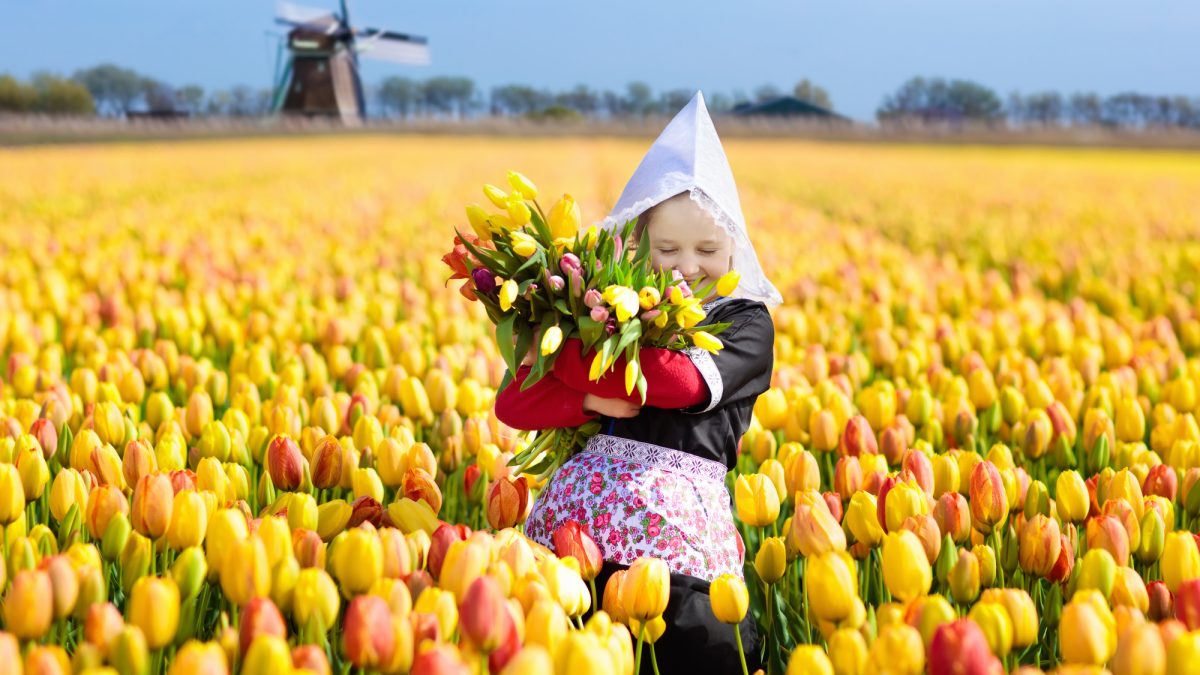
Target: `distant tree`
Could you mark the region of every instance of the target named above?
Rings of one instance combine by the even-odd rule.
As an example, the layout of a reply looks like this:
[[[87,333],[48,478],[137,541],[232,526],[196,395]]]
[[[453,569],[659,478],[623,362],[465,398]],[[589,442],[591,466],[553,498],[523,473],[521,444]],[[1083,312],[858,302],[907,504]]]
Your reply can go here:
[[[660,94],[659,112],[668,115],[673,115],[687,105],[687,104],[695,94],[694,90],[690,89],[674,89]]]
[[[177,107],[193,116],[201,114],[204,102],[204,88],[194,84],[181,87],[176,92]]]
[[[1101,100],[1096,93],[1075,93],[1070,96],[1067,103],[1067,115],[1073,124],[1088,125],[1096,125],[1102,122],[1101,108]]]
[[[223,116],[232,114],[233,100],[233,96],[229,90],[218,90],[211,93],[207,99],[205,106],[206,115]]]
[[[143,91],[143,78],[133,70],[122,68],[111,63],[77,71],[72,78],[83,85],[90,93],[98,109],[102,114],[113,115],[122,115],[129,111],[135,102],[141,98]]]
[[[528,85],[511,84],[493,88],[491,96],[491,107],[493,114],[510,115],[526,115],[543,109],[550,106],[553,98],[550,93],[538,90]]]
[[[141,83],[141,93],[146,109],[151,112],[175,112],[177,96],[174,88],[167,84],[152,78],[142,78]]]
[[[754,100],[759,103],[779,98],[782,96],[782,91],[774,85],[770,84],[764,84],[756,88],[754,92]]]
[[[654,106],[653,101],[653,92],[651,88],[647,83],[640,81],[629,82],[626,88],[626,105],[630,114],[639,115],[644,115],[652,111]]]
[[[464,116],[467,111],[469,103],[475,92],[475,84],[471,79],[463,77],[436,77],[423,82],[420,88],[421,96],[427,109],[437,113],[450,114],[459,117]]]
[[[33,109],[37,100],[37,93],[31,85],[22,82],[9,75],[0,75],[0,112],[27,112]]]
[[[926,122],[957,122],[966,120],[990,122],[997,122],[1003,117],[1004,109],[998,96],[992,90],[973,82],[962,80],[947,81],[941,78],[926,79],[921,77],[914,77],[905,83],[893,94],[888,96],[877,111],[877,117],[882,121],[902,119],[915,119]]]
[[[47,73],[38,73],[33,76],[31,84],[35,94],[34,110],[52,114],[90,115],[95,112],[94,100],[88,90],[78,82]]]
[[[807,79],[803,79],[793,87],[793,96],[798,99],[829,110],[833,110],[833,105],[828,93],[825,89],[812,83]]]
[[[593,115],[600,107],[600,94],[592,90],[586,84],[578,84],[573,89],[557,94],[554,98],[556,104],[586,115]]]
[[[733,105],[731,97],[721,92],[714,92],[711,96],[706,99],[708,103],[708,107],[712,112],[721,113],[729,111]]]
[[[392,76],[385,79],[379,87],[379,99],[386,114],[397,115],[406,119],[411,115],[418,96],[418,84],[409,78],[400,76]]]
[[[1044,126],[1052,126],[1060,123],[1064,114],[1065,106],[1062,96],[1058,92],[1050,91],[1045,91],[1029,95],[1026,99],[1027,115],[1027,121]]]

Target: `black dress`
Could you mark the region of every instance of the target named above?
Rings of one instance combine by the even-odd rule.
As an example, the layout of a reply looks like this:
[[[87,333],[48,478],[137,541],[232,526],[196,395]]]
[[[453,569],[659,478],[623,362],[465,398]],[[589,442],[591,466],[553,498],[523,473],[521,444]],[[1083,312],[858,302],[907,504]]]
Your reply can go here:
[[[637,417],[622,419],[603,418],[603,432],[691,453],[735,467],[739,440],[750,424],[753,406],[758,396],[769,388],[773,366],[774,324],[764,303],[741,299],[720,299],[707,308],[705,323],[732,323],[719,337],[725,348],[713,355],[693,349],[688,353],[709,385],[710,401],[689,409],[677,410],[646,408]],[[711,609],[708,580],[672,572],[669,602],[664,617],[668,627],[655,646],[660,673],[742,673],[732,626],[718,622]],[[759,668],[757,629],[750,612],[739,627],[750,673]],[[597,589],[603,589],[610,574],[626,566],[607,561],[597,580]],[[644,648],[641,675],[653,673],[648,649]]]

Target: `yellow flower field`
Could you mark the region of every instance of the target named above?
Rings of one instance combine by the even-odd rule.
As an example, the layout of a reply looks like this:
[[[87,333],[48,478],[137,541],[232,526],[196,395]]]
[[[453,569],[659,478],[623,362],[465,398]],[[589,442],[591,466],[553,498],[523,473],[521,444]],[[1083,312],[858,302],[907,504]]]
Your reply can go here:
[[[507,465],[529,439],[497,421],[491,406],[505,369],[483,308],[464,300],[443,261],[456,228],[469,231],[463,205],[486,202],[479,185],[514,168],[536,181],[545,206],[569,191],[587,224],[604,217],[645,150],[647,139],[346,136],[46,147],[0,151],[0,494],[2,618],[0,661],[33,672],[199,673],[386,672],[629,673],[661,623],[664,572],[648,561],[601,589],[585,532],[554,552],[524,538],[520,525],[540,486]],[[979,664],[975,672],[1188,673],[1200,650],[1200,396],[1200,163],[1192,152],[841,144],[781,139],[729,139],[725,144],[762,264],[786,300],[776,312],[776,372],[728,481],[746,548],[746,577],[713,584],[714,613],[732,625],[749,611],[758,621],[767,673],[952,672],[956,664]]]

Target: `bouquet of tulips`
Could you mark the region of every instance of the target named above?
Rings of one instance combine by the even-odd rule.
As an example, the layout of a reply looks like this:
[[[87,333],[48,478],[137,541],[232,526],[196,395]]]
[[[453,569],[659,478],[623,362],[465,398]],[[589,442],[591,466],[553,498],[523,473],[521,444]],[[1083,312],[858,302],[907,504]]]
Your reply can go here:
[[[626,358],[624,381],[627,395],[637,388],[644,403],[648,384],[639,364],[639,349],[644,346],[681,349],[693,346],[715,352],[723,347],[717,335],[729,324],[698,325],[705,317],[701,299],[715,292],[727,296],[736,286],[739,276],[733,272],[717,280],[705,280],[693,289],[676,273],[653,269],[645,233],[635,251],[626,246],[637,221],[629,221],[615,233],[592,226],[582,231],[579,205],[566,194],[545,214],[538,203],[536,186],[521,173],[509,171],[510,194],[493,185],[484,185],[484,194],[502,213],[489,213],[476,204],[465,208],[474,235],[458,233],[455,249],[442,258],[454,272],[452,279],[465,279],[461,291],[464,296],[482,303],[496,327],[497,346],[511,374],[516,372],[521,358],[537,343],[536,358],[522,388],[531,386],[549,373],[565,340],[576,336],[593,355],[589,376],[594,382],[613,369],[622,353]],[[540,433],[513,462],[524,470],[547,475],[599,427],[594,422],[578,428]]]

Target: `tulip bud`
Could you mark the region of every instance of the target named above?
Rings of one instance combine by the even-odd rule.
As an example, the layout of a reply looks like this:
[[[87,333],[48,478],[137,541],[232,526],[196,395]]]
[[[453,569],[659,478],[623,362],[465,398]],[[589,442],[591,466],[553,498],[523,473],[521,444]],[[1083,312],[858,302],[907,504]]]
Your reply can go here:
[[[347,597],[368,591],[383,574],[383,551],[382,544],[375,533],[362,528],[354,528],[344,533],[334,544],[331,553],[331,568]]]
[[[932,675],[949,675],[959,673],[970,673],[980,675],[1001,675],[1004,671],[1003,665],[992,652],[985,633],[975,621],[968,619],[961,619],[941,625],[933,635],[929,651],[928,672]]]
[[[53,592],[52,582],[50,574],[43,570],[31,570],[27,569],[16,572],[12,579],[4,599],[4,623],[7,630],[22,640],[37,640],[46,634],[54,617]]]
[[[560,557],[572,556],[579,562],[581,575],[584,580],[594,579],[599,573],[603,563],[602,554],[597,544],[584,527],[574,520],[566,520],[553,534],[554,553]]]
[[[1200,578],[1200,551],[1194,538],[1189,532],[1173,532],[1167,535],[1162,556],[1160,561],[1162,577],[1168,588],[1172,593],[1176,593],[1185,581]]]
[[[1061,534],[1057,521],[1037,513],[1022,526],[1018,542],[1018,558],[1021,569],[1028,574],[1045,577],[1050,574],[1061,553]]]
[[[149,649],[159,649],[167,645],[174,639],[179,621],[180,599],[178,588],[172,579],[162,579],[154,577],[142,577],[133,585],[129,600],[129,623],[142,631]]]
[[[767,584],[773,584],[781,578],[786,569],[787,561],[786,549],[783,539],[779,537],[770,537],[763,540],[754,561],[755,568],[760,578]]]
[[[285,491],[293,491],[300,487],[304,471],[304,459],[297,444],[290,438],[284,435],[276,435],[270,442],[267,449],[267,468],[273,484],[277,489]]]
[[[360,668],[378,668],[392,660],[396,646],[395,636],[388,607],[385,601],[378,597],[369,595],[355,597],[346,610],[344,638],[346,654],[351,663]]]
[[[509,478],[501,478],[495,481],[488,491],[486,513],[490,525],[495,529],[502,529],[511,527],[524,520],[527,510],[529,495],[526,478],[522,476],[514,481]]]
[[[141,629],[131,623],[121,630],[112,642],[109,659],[112,666],[122,675],[146,675],[150,672],[149,651],[145,637]]]
[[[462,633],[469,641],[483,652],[488,653],[499,647],[504,636],[510,619],[502,590],[494,578],[485,575],[477,578],[470,584],[459,606],[460,626]]]
[[[970,503],[974,528],[985,534],[990,533],[994,527],[1003,523],[1007,517],[1009,509],[1008,499],[999,472],[993,463],[985,460],[975,465],[971,473],[970,486]]]
[[[668,598],[669,584],[669,571],[665,562],[656,558],[637,558],[623,577],[620,589],[620,599],[622,607],[630,618],[645,621],[662,615],[665,610]],[[778,545],[782,548],[782,542]]]
[[[959,553],[956,561],[949,575],[949,585],[953,596],[956,602],[964,604],[973,603],[980,590],[980,575],[978,558],[970,551],[964,550]]]
[[[818,617],[826,621],[839,622],[850,616],[857,598],[857,586],[855,582],[855,566],[849,555],[843,552],[830,551],[807,560],[804,578],[805,591],[808,595],[812,612]]]

